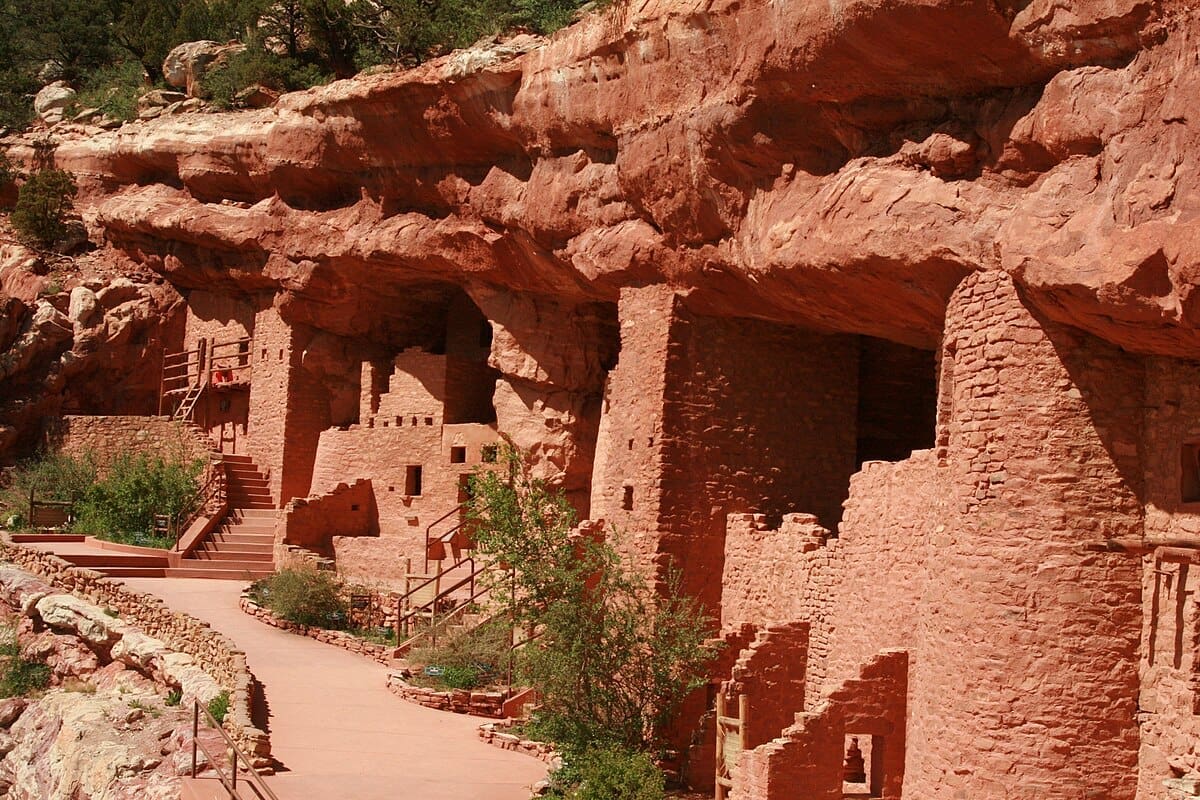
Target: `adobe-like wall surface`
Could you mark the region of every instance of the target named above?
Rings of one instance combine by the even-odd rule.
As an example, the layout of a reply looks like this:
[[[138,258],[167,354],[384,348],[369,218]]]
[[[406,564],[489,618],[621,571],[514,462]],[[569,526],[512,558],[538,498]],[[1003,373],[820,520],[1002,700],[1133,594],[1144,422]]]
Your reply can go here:
[[[1165,799],[1200,778],[1194,551],[1200,550],[1200,317],[1196,310],[1200,166],[1191,99],[1200,95],[1195,49],[1200,11],[1184,0],[736,2],[649,1],[611,6],[546,40],[527,35],[449,55],[414,70],[382,72],[287,96],[277,106],[240,115],[169,117],[110,133],[59,126],[57,162],[79,176],[83,214],[107,264],[139,281],[36,299],[23,251],[0,249],[3,284],[24,293],[0,314],[0,450],[37,442],[41,409],[65,407],[144,414],[157,368],[134,360],[206,336],[253,333],[252,385],[242,400],[208,398],[204,425],[267,472],[278,503],[368,480],[380,536],[342,536],[317,513],[296,516],[296,538],[331,543],[341,570],[365,580],[399,580],[409,559],[421,563],[425,525],[458,503],[458,478],[481,460],[487,438],[507,434],[588,518],[605,520],[624,551],[661,578],[673,566],[728,636],[743,623],[807,626],[801,722],[748,760],[741,793],[764,800],[812,780],[834,798],[849,725],[875,725],[867,759],[885,759],[887,797]],[[422,492],[405,492],[410,467],[422,465]],[[687,717],[710,735],[696,697]],[[797,670],[796,655],[783,655],[770,669]]]

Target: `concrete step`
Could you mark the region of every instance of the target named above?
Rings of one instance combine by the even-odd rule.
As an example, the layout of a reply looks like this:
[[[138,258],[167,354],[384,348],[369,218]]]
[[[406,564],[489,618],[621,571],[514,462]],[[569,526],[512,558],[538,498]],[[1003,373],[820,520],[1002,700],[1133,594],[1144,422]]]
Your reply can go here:
[[[165,568],[170,564],[166,556],[153,556],[126,554],[117,552],[102,554],[82,554],[69,552],[57,554],[63,559],[77,566],[100,570],[110,568]]]
[[[209,541],[216,542],[220,546],[226,543],[230,544],[253,545],[273,545],[274,539],[273,534],[225,533],[218,531],[212,534]]]
[[[265,500],[242,500],[237,502],[231,502],[231,504],[236,511],[248,511],[252,510],[263,511],[279,510],[273,501]]]
[[[165,566],[159,567],[96,567],[92,569],[108,577],[123,578],[161,578],[166,577],[171,568]]]
[[[232,580],[250,581],[269,576],[274,572],[270,569],[262,569],[262,564],[255,564],[252,569],[216,568],[208,568],[191,566],[198,562],[185,562],[190,566],[175,568],[166,570],[166,577],[179,578],[194,578]]]
[[[208,549],[207,544],[205,549],[196,549],[186,561],[196,560],[205,561],[239,562],[273,562],[273,552],[251,553]]]
[[[236,519],[240,518],[245,519],[277,519],[280,511],[278,508],[262,509],[248,509],[235,507],[230,513],[227,519],[231,518]]]
[[[256,555],[263,554],[272,555],[274,550],[273,545],[264,543],[218,542],[206,541],[203,546],[206,550],[216,550],[222,553],[232,553],[251,554]]]
[[[11,538],[14,543],[79,543],[85,541],[87,537],[81,534],[12,534]]]
[[[274,526],[221,526],[213,533],[218,533],[223,535],[236,537],[240,536],[269,537],[273,538],[274,530]]]
[[[242,454],[225,454],[224,459],[227,463],[234,464],[248,464],[253,465],[253,461],[250,456]]]
[[[226,570],[270,570],[270,563],[265,563],[261,560],[243,560],[229,559],[217,560],[188,558],[181,560],[178,568]]]

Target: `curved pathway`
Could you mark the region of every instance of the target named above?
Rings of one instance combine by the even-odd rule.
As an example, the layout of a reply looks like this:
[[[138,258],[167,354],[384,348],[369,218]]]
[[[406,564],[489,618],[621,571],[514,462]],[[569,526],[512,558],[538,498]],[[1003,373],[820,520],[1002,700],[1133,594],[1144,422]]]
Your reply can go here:
[[[273,754],[286,770],[266,780],[282,800],[320,800],[338,798],[372,800],[528,800],[530,785],[545,777],[546,766],[532,757],[495,748],[478,741],[476,731],[483,719],[431,710],[403,701],[385,689],[387,668],[362,656],[264,625],[237,608],[242,582],[198,579],[122,579],[132,589],[161,597],[173,608],[206,621],[245,650],[250,669],[264,686]]]

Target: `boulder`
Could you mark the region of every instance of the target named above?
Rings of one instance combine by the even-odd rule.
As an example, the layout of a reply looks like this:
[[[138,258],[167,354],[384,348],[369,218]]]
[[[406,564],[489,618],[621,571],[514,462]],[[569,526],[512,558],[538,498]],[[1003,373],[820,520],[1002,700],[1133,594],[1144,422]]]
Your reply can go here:
[[[76,92],[64,81],[56,81],[43,87],[36,95],[34,99],[34,112],[48,125],[52,125],[62,121],[67,107],[76,96]]]
[[[173,87],[185,90],[189,96],[196,96],[200,82],[206,70],[235,54],[245,50],[245,45],[235,42],[224,44],[209,40],[202,40],[180,44],[169,52],[163,64],[163,72],[166,82]]]
[[[139,112],[148,110],[154,108],[163,108],[188,99],[186,94],[179,92],[174,92],[160,89],[156,89],[145,93],[138,98],[137,105]]]

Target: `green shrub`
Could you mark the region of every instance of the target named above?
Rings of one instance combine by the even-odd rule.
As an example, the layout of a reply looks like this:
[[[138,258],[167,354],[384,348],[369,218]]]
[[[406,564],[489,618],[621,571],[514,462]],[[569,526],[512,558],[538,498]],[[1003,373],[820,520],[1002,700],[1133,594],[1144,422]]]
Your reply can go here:
[[[23,239],[46,248],[63,238],[67,229],[63,219],[73,208],[73,199],[78,189],[70,173],[57,169],[44,169],[33,174],[20,188],[11,220],[14,229]]]
[[[315,569],[283,569],[264,581],[261,591],[262,603],[278,617],[297,624],[330,629],[341,629],[347,626],[347,607],[341,595],[339,583],[333,573]]]
[[[647,754],[618,747],[592,748],[573,758],[573,771],[578,777],[578,786],[567,795],[573,800],[662,800],[665,795],[664,775],[655,765]]]
[[[146,87],[142,65],[136,59],[130,59],[98,69],[89,76],[70,110],[72,114],[94,107],[110,118],[127,121],[138,117],[137,100]]]
[[[51,674],[50,668],[42,663],[26,659],[21,655],[19,642],[15,631],[11,629],[0,631],[0,694],[0,698],[24,696],[44,689],[49,685]]]
[[[441,677],[442,683],[449,688],[456,689],[474,689],[481,685],[482,681],[481,671],[475,667],[471,666],[463,667],[451,666],[445,668]]]
[[[303,62],[296,58],[275,54],[259,46],[251,46],[244,51],[232,56],[221,66],[208,72],[203,79],[203,90],[218,107],[231,108],[236,104],[235,96],[245,88],[258,84],[279,92],[296,91],[329,82],[330,76],[315,64]]]
[[[182,700],[182,691],[179,689],[172,689],[168,694],[168,695],[164,702],[167,707],[176,707],[180,705]]]
[[[96,461],[93,454],[87,453],[78,458],[60,454],[44,455],[23,463],[13,470],[11,482],[0,493],[0,507],[3,517],[16,516],[18,521],[14,527],[19,528],[25,524],[30,491],[33,490],[37,499],[76,502],[82,498],[96,481]]]
[[[203,460],[187,461],[180,457],[151,456],[122,452],[114,458],[103,478],[95,482],[76,505],[77,519],[74,529],[115,541],[146,546],[171,547],[175,542],[154,536],[154,516],[161,514],[179,520],[193,511],[198,501],[198,479],[204,467]]]
[[[208,713],[219,723],[223,723],[229,710],[230,702],[230,694],[226,689],[210,700],[207,705]]]
[[[470,518],[475,527],[479,551],[510,567],[511,572],[492,572],[492,598],[503,606],[504,615],[540,635],[520,650],[519,676],[540,692],[540,702],[529,723],[531,731],[568,753],[607,747],[652,752],[662,744],[660,736],[674,718],[682,701],[704,682],[716,648],[707,641],[714,626],[697,602],[679,591],[678,576],[667,571],[665,586],[657,587],[624,563],[617,549],[608,541],[569,535],[576,517],[561,490],[552,489],[531,476],[522,454],[510,446],[504,449],[500,470],[475,472]]]
[[[437,645],[414,648],[408,655],[409,663],[420,665],[435,665],[444,669],[438,681],[449,688],[474,688],[487,682],[491,677],[505,672],[510,652],[511,631],[506,621],[498,619],[489,621],[470,629],[459,629],[440,639]]]

